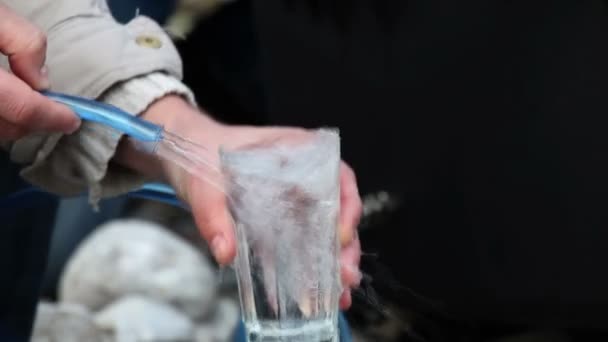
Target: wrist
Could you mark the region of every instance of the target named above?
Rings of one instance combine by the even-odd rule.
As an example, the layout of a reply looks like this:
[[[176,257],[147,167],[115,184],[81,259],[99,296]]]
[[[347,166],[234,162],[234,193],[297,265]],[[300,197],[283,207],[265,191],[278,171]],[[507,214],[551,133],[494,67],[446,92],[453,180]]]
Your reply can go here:
[[[193,108],[187,103],[196,103],[194,96],[188,87],[179,80],[162,72],[154,72],[127,80],[116,84],[106,91],[100,100],[137,115],[144,119],[166,127],[171,125],[170,120],[181,114],[183,108],[187,108],[190,112]],[[112,160],[149,178],[163,179],[162,164],[153,155],[137,149],[132,139],[123,136],[120,140]]]
[[[150,105],[140,116],[144,120],[151,122],[163,127],[166,131],[205,147],[212,151],[217,151],[221,140],[222,132],[225,126],[197,109],[181,97],[176,95],[168,95]],[[130,139],[125,139],[119,148],[116,158],[122,164],[143,174],[148,177],[168,182],[177,187],[182,188],[180,183],[185,177],[185,171],[176,165],[172,161],[159,159],[156,155],[149,154],[137,148]]]
[[[182,96],[170,94],[152,103],[140,116],[144,120],[154,123],[161,126],[167,131],[188,138],[187,136],[183,136],[183,134],[195,134],[195,137],[200,137],[200,129],[206,129],[222,125],[209,116],[203,113],[192,105],[185,99]]]
[[[179,96],[170,95],[152,104],[140,117],[143,119],[163,127],[165,131],[210,149],[210,150],[217,151],[225,133],[226,126],[219,122],[200,110],[196,108]]]

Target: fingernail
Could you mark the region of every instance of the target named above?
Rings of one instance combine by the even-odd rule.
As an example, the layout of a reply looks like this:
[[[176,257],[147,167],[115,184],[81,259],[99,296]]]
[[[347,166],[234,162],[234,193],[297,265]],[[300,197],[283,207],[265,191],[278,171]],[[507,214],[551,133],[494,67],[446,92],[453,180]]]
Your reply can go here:
[[[312,308],[311,303],[312,305],[310,298],[303,296],[298,303],[298,306],[303,316],[307,318],[311,316],[312,312]]]
[[[350,289],[346,289],[341,295],[340,300],[340,308],[344,310],[349,308],[352,304],[351,290]]]
[[[361,272],[358,268],[351,265],[344,265],[343,267],[350,273],[353,279],[353,284],[352,282],[351,287],[357,287],[360,285],[362,278],[363,277]]]
[[[80,127],[82,122],[81,121],[79,118],[76,118],[71,126],[64,132],[67,134],[72,134],[77,131]]]
[[[226,242],[223,236],[221,235],[216,235],[218,236],[214,237],[211,243],[211,249],[214,256],[217,261],[221,263],[224,259],[226,246]]]
[[[350,298],[352,293],[351,289],[349,288],[348,288],[344,290],[343,293],[346,296]]]
[[[49,73],[48,68],[46,65],[42,67],[40,71],[40,86],[42,89],[46,89],[50,87],[50,83],[48,75]]]
[[[340,239],[341,245],[344,246],[348,245],[353,240],[354,236],[352,230],[350,230],[344,229],[344,227],[341,223],[338,228],[339,229]]]

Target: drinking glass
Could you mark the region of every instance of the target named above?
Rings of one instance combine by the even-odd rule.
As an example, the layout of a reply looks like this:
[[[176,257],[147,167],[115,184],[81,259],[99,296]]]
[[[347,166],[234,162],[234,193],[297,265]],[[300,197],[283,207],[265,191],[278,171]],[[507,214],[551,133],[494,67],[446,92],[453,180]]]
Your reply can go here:
[[[280,341],[303,342],[335,342],[339,340],[337,325],[339,300],[341,289],[339,263],[339,243],[337,232],[340,193],[339,189],[340,141],[338,131],[329,129],[312,130],[290,141],[281,140],[233,149],[220,151],[221,168],[226,179],[228,204],[235,226],[238,247],[235,264],[242,314],[249,342],[276,342]]]

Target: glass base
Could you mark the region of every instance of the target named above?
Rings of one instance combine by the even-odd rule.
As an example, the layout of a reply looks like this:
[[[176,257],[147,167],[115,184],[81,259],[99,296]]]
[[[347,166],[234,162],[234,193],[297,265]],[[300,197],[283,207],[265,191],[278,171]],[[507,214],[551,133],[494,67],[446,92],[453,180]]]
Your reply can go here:
[[[266,321],[245,323],[247,334],[247,338],[248,342],[339,342],[338,330],[335,321],[330,318],[325,320],[309,321],[279,322],[275,321]]]

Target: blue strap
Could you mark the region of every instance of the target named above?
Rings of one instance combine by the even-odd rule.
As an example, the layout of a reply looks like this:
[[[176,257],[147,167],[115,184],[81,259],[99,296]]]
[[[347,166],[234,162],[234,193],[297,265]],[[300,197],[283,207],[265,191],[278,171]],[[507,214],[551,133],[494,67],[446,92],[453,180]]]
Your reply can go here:
[[[8,214],[17,209],[27,209],[51,204],[59,198],[55,195],[36,187],[28,187],[24,189],[13,193],[7,196],[0,198],[0,214]],[[178,200],[172,188],[164,184],[154,183],[149,183],[134,191],[127,194],[128,197],[146,199],[164,203],[174,206],[183,208],[188,210],[187,206]],[[83,194],[75,197],[81,197],[87,194]]]

